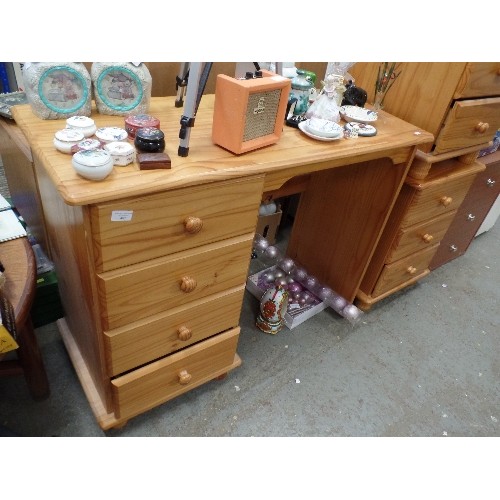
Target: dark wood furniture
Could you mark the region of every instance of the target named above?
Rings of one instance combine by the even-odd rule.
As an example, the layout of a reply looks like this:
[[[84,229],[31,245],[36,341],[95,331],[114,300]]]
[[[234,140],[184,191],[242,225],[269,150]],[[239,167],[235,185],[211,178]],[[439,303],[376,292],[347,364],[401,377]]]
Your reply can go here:
[[[16,341],[19,347],[16,351],[17,359],[7,359],[0,362],[0,376],[24,375],[30,392],[34,399],[41,400],[49,396],[50,390],[47,376],[42,356],[40,351],[31,320],[30,311],[35,294],[36,286],[36,262],[31,246],[26,238],[19,238],[14,240],[0,243],[0,260],[5,268],[6,282],[3,289],[4,294],[13,306],[16,322],[17,337]]]

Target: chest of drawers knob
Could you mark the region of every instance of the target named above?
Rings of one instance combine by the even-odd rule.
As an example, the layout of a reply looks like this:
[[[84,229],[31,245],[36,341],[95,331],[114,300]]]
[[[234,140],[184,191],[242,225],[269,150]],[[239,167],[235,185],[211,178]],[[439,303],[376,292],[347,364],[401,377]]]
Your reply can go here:
[[[449,248],[450,252],[455,252],[459,249],[458,248],[456,245],[452,244]]]
[[[434,238],[433,235],[427,233],[422,236],[422,240],[426,243],[431,243]]]
[[[440,203],[444,206],[448,206],[452,203],[453,199],[452,198],[447,196],[443,196],[440,200]]]
[[[486,182],[486,183],[488,187],[493,187],[495,185],[496,181],[490,178],[488,178]]]
[[[192,216],[188,216],[184,221],[184,227],[186,231],[187,232],[191,234],[195,234],[202,230],[203,224],[203,222],[200,218]]]
[[[475,130],[480,133],[482,133],[481,134],[485,132],[489,129],[489,125],[488,123],[480,122],[476,125]]]
[[[183,325],[184,326],[179,327],[178,330],[178,336],[179,340],[183,341],[187,341],[188,340],[192,337],[192,333],[190,329]]]
[[[411,266],[407,268],[407,272],[408,274],[412,275],[416,274],[417,270],[414,266]]]
[[[470,214],[467,216],[467,220],[470,221],[474,221],[476,217],[474,216],[476,215]]]
[[[194,291],[197,285],[197,281],[193,278],[188,276],[185,276],[181,279],[180,288],[183,292],[188,293]]]
[[[180,385],[186,385],[190,382],[192,377],[191,374],[189,374],[187,370],[181,370],[178,375]]]

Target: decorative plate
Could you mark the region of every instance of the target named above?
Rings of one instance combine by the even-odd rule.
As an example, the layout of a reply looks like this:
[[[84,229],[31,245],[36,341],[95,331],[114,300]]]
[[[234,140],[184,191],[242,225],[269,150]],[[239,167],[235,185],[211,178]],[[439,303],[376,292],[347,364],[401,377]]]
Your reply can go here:
[[[368,109],[355,106],[348,105],[346,106],[340,106],[340,113],[344,120],[348,122],[354,122],[363,123],[367,124],[375,122],[378,118],[377,112]]]
[[[336,123],[336,122],[324,119],[314,117],[305,121],[305,125],[308,131],[314,135],[323,137],[328,138],[335,138],[338,136],[343,134],[343,130],[341,126]]]
[[[330,141],[334,141],[343,138],[343,134],[341,134],[335,137],[324,137],[314,134],[308,130],[306,124],[307,120],[306,120],[304,121],[303,121],[298,124],[298,128],[306,135],[314,139],[321,141],[329,142]]]

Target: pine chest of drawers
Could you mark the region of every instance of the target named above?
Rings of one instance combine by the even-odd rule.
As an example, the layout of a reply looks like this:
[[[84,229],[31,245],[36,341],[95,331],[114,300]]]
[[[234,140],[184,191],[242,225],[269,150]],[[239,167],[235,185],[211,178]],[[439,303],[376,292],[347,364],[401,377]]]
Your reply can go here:
[[[122,426],[129,419],[200,385],[222,376],[242,363],[236,351],[240,329],[238,325],[263,184],[263,176],[251,176],[212,183],[210,188],[195,186],[78,207],[67,206],[54,192],[50,198],[55,206],[47,211],[49,215],[57,210],[61,233],[51,235],[54,258],[66,271],[60,280],[66,303],[71,305],[60,326],[66,345],[75,365],[80,367],[79,375],[99,423],[103,429]],[[81,280],[81,289],[75,290],[75,279]],[[50,187],[48,183],[43,189],[46,196]]]
[[[357,295],[357,306],[366,310],[374,303],[419,280],[430,272],[441,242],[445,241],[451,226],[465,228],[468,222],[460,217],[462,204],[477,175],[486,167],[476,160],[478,151],[487,146],[500,126],[500,63],[400,63],[401,73],[384,100],[384,109],[434,134],[434,142],[419,147],[405,182]],[[356,63],[352,72],[358,86],[366,89],[372,98],[378,63]],[[439,261],[441,265],[458,255],[448,251]]]

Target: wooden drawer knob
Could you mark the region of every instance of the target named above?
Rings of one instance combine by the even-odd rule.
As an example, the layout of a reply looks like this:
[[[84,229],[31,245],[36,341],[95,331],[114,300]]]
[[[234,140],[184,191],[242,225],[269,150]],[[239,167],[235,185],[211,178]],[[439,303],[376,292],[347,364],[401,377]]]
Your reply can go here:
[[[488,123],[480,122],[476,125],[475,129],[477,132],[482,133],[486,132],[489,128],[489,124]]]
[[[184,221],[184,225],[185,231],[191,234],[195,234],[202,230],[203,225],[203,221],[200,218],[192,216],[188,216]]]
[[[184,326],[179,327],[178,330],[178,336],[179,340],[183,341],[187,341],[188,340],[192,337],[192,333],[190,329],[183,325]]]
[[[427,233],[423,235],[422,238],[425,243],[430,243],[433,239],[434,237],[430,234]]]
[[[180,288],[183,292],[187,293],[191,292],[196,288],[197,284],[196,280],[194,278],[187,276],[185,276],[181,279]]]
[[[452,203],[453,199],[450,197],[444,196],[440,199],[440,203],[444,206],[448,206]]]
[[[178,373],[179,382],[181,385],[185,385],[189,383],[190,382],[192,377],[191,374],[190,375],[186,369],[182,370]]]
[[[407,268],[407,272],[411,275],[415,275],[417,271],[417,269],[415,267],[411,266]]]

